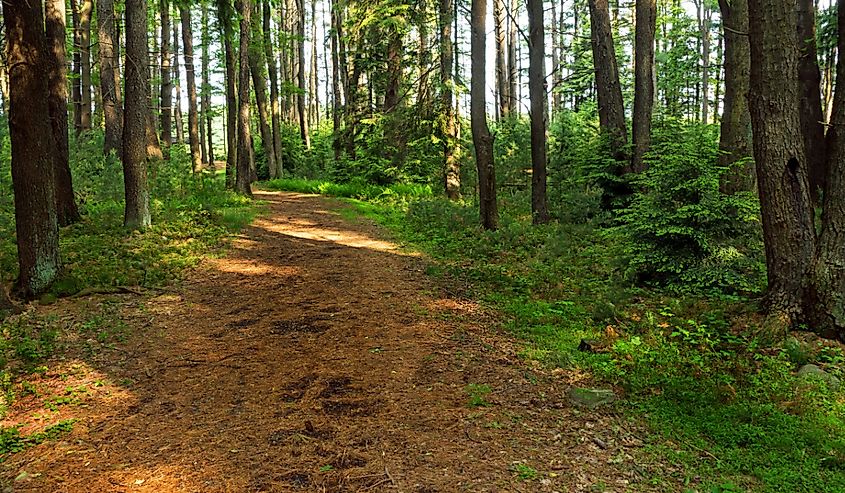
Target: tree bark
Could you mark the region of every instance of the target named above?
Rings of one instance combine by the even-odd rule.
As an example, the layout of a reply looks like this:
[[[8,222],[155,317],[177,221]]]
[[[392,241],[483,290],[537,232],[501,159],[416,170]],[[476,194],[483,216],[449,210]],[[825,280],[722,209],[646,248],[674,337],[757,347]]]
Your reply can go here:
[[[519,2],[516,0],[510,0],[509,13],[507,22],[508,28],[507,44],[508,74],[508,113],[511,115],[518,115],[517,106],[519,98],[517,92],[517,87],[521,87],[518,83],[519,78],[518,65],[519,59],[517,55],[517,47],[520,46],[517,34],[517,27],[516,20],[518,16],[518,10]]]
[[[46,55],[48,49],[41,2],[4,2],[3,8],[9,77],[10,102],[9,111],[9,131],[11,143],[11,168],[14,194],[16,231],[19,273],[15,288],[16,293],[23,298],[32,298],[46,291],[55,280],[60,270],[58,225],[55,205],[53,143],[48,100],[50,63]]]
[[[498,215],[496,197],[496,189],[493,147],[493,140],[488,127],[486,108],[486,23],[487,0],[472,0],[471,9],[471,48],[472,52],[471,67],[472,78],[471,85],[471,123],[478,175],[479,200],[481,225],[488,230],[496,230],[498,223]]]
[[[701,65],[702,69],[701,80],[701,122],[708,125],[710,117],[709,113],[710,61],[710,51],[711,39],[710,32],[712,17],[712,11],[707,1],[702,0],[700,5],[702,13],[699,26],[701,43]]]
[[[73,74],[72,83],[72,92],[74,123],[75,134],[78,138],[82,131],[82,87],[81,78],[82,69],[81,40],[80,15],[79,0],[70,0],[72,12],[73,34],[73,61],[72,70]]]
[[[60,226],[65,226],[77,222],[80,218],[75,200],[69,161],[68,114],[68,92],[66,68],[66,27],[65,0],[47,0],[46,5],[45,19],[47,50],[45,57],[49,65],[49,108],[54,148],[53,155],[57,219]]]
[[[592,49],[594,62],[599,116],[601,131],[608,136],[612,152],[617,160],[625,161],[625,148],[627,140],[627,132],[624,114],[624,107],[610,19],[608,0],[589,0]],[[625,173],[631,170],[626,166]]]
[[[440,69],[442,121],[441,128],[441,140],[443,144],[445,180],[445,194],[451,200],[459,200],[461,196],[461,188],[460,163],[457,158],[456,118],[453,97],[453,89],[455,85],[452,73],[453,59],[452,27],[453,17],[453,0],[440,0],[439,22],[440,26]]]
[[[238,113],[237,90],[236,86],[238,79],[237,62],[232,42],[234,35],[233,23],[237,13],[233,11],[230,0],[218,0],[218,24],[223,45],[225,62],[226,120],[227,156],[226,167],[226,188],[234,190],[237,164],[237,151]]]
[[[304,0],[296,0],[296,5],[298,13],[298,32],[299,38],[297,42],[298,46],[298,71],[297,73],[299,92],[297,96],[297,105],[301,138],[306,149],[310,149],[310,139],[308,122],[305,101],[305,95],[307,88],[305,78],[305,19]]]
[[[119,72],[117,66],[117,53],[115,49],[116,29],[116,21],[113,0],[98,0],[97,7],[101,95],[102,93],[105,134],[103,152],[107,155],[112,151],[121,156],[123,110],[121,100]]]
[[[504,2],[509,0],[493,0],[493,4],[495,47],[495,70],[496,92],[498,99],[497,114],[498,118],[506,118],[508,115],[510,94],[508,92],[509,86],[508,79],[506,31],[507,27],[507,22],[505,6]]]
[[[81,60],[81,105],[80,122],[82,132],[92,130],[92,111],[91,88],[92,84],[91,67],[91,57],[90,53],[91,45],[91,20],[93,5],[92,0],[81,0],[79,16],[80,22],[80,35],[79,39],[80,43],[79,47]]]
[[[546,116],[547,97],[545,82],[545,46],[544,13],[543,0],[527,0],[529,31],[529,86],[530,108],[532,179],[532,194],[531,199],[533,224],[543,224],[549,222],[549,214],[546,194],[547,154]]]
[[[340,161],[342,149],[341,126],[341,72],[342,68],[340,63],[339,46],[339,38],[341,30],[339,23],[339,16],[337,0],[331,0],[331,23],[332,27],[331,38],[332,68],[332,90],[333,94],[332,105],[333,129],[332,142],[335,162]]]
[[[172,96],[173,86],[171,78],[172,70],[171,62],[170,45],[171,28],[170,21],[170,0],[160,0],[161,32],[161,67],[160,76],[161,80],[160,105],[161,139],[163,146],[169,148],[172,143]]]
[[[631,168],[633,172],[641,172],[645,170],[644,157],[649,148],[651,141],[652,113],[654,101],[654,49],[657,9],[656,0],[637,0],[636,5],[635,50],[635,87],[632,128],[633,150]]]
[[[749,105],[753,130],[754,155],[756,163],[768,276],[768,288],[765,304],[772,317],[772,326],[781,336],[781,331],[802,319],[802,303],[811,260],[814,254],[815,232],[813,225],[813,211],[810,200],[807,161],[802,137],[799,104],[800,98],[797,81],[799,55],[794,36],[796,15],[793,0],[749,0],[749,32],[751,64]]]
[[[815,0],[797,0],[797,39],[799,52],[798,69],[800,89],[800,108],[801,126],[807,160],[811,199],[817,204],[822,196],[818,193],[824,188],[826,172],[826,154],[821,96],[821,75],[817,55],[815,27]]]
[[[283,172],[281,129],[281,112],[279,102],[279,88],[277,67],[274,59],[271,25],[271,8],[268,0],[264,0],[263,5],[263,28],[265,57],[267,62],[270,82],[271,118],[272,122],[273,144],[273,148],[275,152],[275,175],[280,177]]]
[[[557,5],[559,0],[551,0],[551,24],[550,28],[552,37],[552,56],[551,60],[552,68],[552,103],[550,111],[550,121],[553,121],[555,113],[561,109],[561,98],[560,91],[562,64],[561,65],[562,51],[562,47],[559,42],[560,40],[560,34],[557,28]],[[562,4],[560,9],[563,10]]]
[[[209,81],[209,65],[210,61],[209,54],[211,39],[209,30],[208,5],[202,2],[202,45],[202,58],[201,62],[202,82],[201,92],[202,114],[206,122],[200,121],[200,125],[205,124],[205,132],[206,136],[205,141],[207,150],[205,153],[209,167],[213,170],[215,169],[215,160],[213,146],[212,126],[213,120],[211,105],[211,87]]]
[[[131,229],[142,229],[148,227],[151,222],[147,184],[146,151],[145,146],[147,129],[149,84],[147,30],[147,9],[146,0],[126,0],[125,6],[126,36],[125,100],[122,150],[125,196],[125,208],[124,225]]]
[[[840,55],[837,65],[836,87],[830,128],[827,135],[828,141],[828,172],[825,184],[822,225],[816,257],[813,267],[813,286],[808,300],[811,326],[823,336],[838,339],[845,342],[845,62]],[[838,50],[840,54],[845,53],[845,4],[841,0],[837,3],[838,13]]]
[[[194,173],[199,173],[202,168],[202,160],[200,143],[199,138],[199,123],[197,103],[197,92],[194,65],[194,56],[190,9],[185,7],[179,7],[181,20],[183,53],[187,85],[189,107],[188,124],[189,142],[192,161],[192,168]]]
[[[387,56],[387,75],[388,81],[385,94],[383,110],[385,114],[396,110],[400,103],[400,92],[402,69],[402,41],[400,33],[395,28],[391,28],[391,31],[387,35],[389,40],[387,44],[388,49]]]
[[[252,179],[252,155],[250,127],[250,77],[249,62],[251,19],[251,0],[237,0],[237,7],[241,17],[240,28],[239,62],[238,107],[238,158],[236,182],[236,192],[252,197],[251,185]]]
[[[257,16],[253,19],[251,28],[253,29],[252,37],[255,41],[250,51],[248,60],[259,116],[259,128],[269,173],[271,178],[276,178],[278,174],[275,159],[274,141],[271,126],[271,116],[266,91],[266,81],[263,70],[265,66],[263,40],[260,28],[261,20],[261,6],[258,2],[254,7],[253,15]]]
[[[730,170],[724,175],[721,185],[723,193],[732,194],[742,191],[755,190],[756,178],[752,156],[751,133],[751,119],[748,106],[748,100],[750,69],[750,48],[748,36],[744,33],[748,33],[748,7],[747,0],[719,0],[724,32],[724,72],[725,88],[720,135],[720,148],[719,165]]]
[[[173,75],[172,80],[174,85],[175,97],[173,104],[173,112],[174,122],[176,129],[176,141],[181,144],[184,143],[184,131],[182,110],[181,103],[182,98],[181,85],[181,78],[179,64],[179,44],[180,40],[179,29],[180,22],[174,20],[173,25]],[[178,9],[174,9],[175,15],[178,16]]]

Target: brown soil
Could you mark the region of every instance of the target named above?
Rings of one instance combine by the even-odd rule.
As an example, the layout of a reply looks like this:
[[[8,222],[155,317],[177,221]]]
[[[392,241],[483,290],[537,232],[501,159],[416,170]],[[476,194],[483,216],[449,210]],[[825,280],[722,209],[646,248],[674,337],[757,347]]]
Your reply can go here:
[[[243,231],[224,258],[206,260],[175,291],[153,297],[113,296],[122,320],[130,327],[128,340],[109,349],[56,361],[36,383],[42,395],[62,391],[76,400],[49,412],[25,398],[17,401],[6,423],[26,423],[26,432],[65,418],[77,418],[72,433],[10,457],[2,466],[2,476],[13,491],[62,492],[210,492],[229,491],[400,492],[515,491],[531,492],[628,491],[641,479],[632,455],[641,444],[631,423],[607,411],[574,410],[566,401],[566,389],[585,377],[574,371],[549,371],[518,356],[521,346],[498,330],[495,317],[468,300],[458,298],[423,274],[426,259],[401,251],[367,220],[348,221],[338,214],[341,202],[309,195],[261,192],[258,197],[268,201],[268,214]],[[103,300],[65,300],[48,309],[67,318],[96,308]],[[487,406],[469,407],[468,384],[488,385]]]

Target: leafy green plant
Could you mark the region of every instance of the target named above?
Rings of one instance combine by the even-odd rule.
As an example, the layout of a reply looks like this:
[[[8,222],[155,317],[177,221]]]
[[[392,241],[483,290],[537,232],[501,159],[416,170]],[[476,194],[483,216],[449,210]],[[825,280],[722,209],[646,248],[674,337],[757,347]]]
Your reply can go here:
[[[488,384],[476,384],[472,383],[467,385],[466,390],[469,397],[468,406],[471,407],[487,407],[491,405],[486,398],[492,391]]]

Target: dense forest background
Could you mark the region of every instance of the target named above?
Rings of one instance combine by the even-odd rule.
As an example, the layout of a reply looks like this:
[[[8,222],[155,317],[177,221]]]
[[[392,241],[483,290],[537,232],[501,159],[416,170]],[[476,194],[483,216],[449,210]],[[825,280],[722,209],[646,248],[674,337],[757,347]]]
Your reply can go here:
[[[625,388],[642,412],[656,417],[656,429],[680,419],[688,438],[720,457],[705,474],[729,478],[713,487],[791,491],[803,476],[823,492],[845,487],[841,376],[845,335],[845,96],[845,7],[829,0],[559,0],[310,0],[51,0],[27,3],[4,0],[0,139],[0,280],[13,288],[0,297],[0,311],[16,312],[22,299],[41,301],[155,287],[171,281],[260,213],[253,189],[291,190],[354,198],[358,208],[437,261],[428,273],[501,311],[508,327],[530,344],[525,356],[552,365],[585,367],[596,378]],[[4,351],[36,361],[49,357],[49,341],[16,325]],[[795,387],[794,382],[810,372],[818,388]]]

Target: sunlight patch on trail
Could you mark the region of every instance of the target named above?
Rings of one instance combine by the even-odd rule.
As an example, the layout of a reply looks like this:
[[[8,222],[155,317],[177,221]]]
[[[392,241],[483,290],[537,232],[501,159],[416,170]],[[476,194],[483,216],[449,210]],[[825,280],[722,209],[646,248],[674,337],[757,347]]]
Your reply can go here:
[[[306,226],[292,222],[281,223],[276,221],[258,220],[253,223],[253,226],[275,233],[302,239],[324,242],[330,242],[354,248],[361,248],[407,256],[409,255],[399,251],[398,246],[392,243],[379,240],[350,231],[339,231],[316,226]]]

